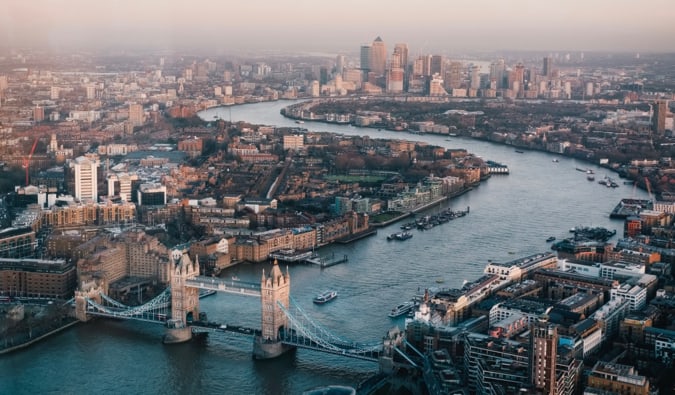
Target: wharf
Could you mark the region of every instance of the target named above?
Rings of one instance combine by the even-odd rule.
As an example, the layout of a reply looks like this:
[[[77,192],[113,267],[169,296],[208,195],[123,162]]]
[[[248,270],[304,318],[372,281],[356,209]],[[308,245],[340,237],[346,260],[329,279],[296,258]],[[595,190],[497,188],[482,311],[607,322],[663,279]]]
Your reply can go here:
[[[282,262],[287,262],[292,263],[305,261],[309,259],[319,257],[314,251],[298,252],[294,250],[281,250],[274,253],[270,253],[269,256],[271,259],[275,259]]]
[[[340,256],[336,257],[334,253],[330,256],[320,257],[311,258],[306,260],[307,263],[315,264],[322,267],[328,267],[349,261],[347,255]]]
[[[624,219],[630,216],[640,215],[639,214],[641,210],[653,210],[653,203],[651,200],[641,199],[631,199],[627,198],[621,200],[613,210],[610,215],[610,218],[615,218]]]

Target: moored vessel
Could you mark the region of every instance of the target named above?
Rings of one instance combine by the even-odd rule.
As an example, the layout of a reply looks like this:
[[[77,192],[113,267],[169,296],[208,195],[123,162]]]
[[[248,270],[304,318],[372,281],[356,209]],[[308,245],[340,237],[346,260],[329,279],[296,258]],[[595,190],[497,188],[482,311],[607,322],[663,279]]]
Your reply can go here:
[[[392,318],[395,318],[407,313],[412,310],[415,306],[415,303],[411,301],[400,304],[394,308],[392,310],[388,315]]]

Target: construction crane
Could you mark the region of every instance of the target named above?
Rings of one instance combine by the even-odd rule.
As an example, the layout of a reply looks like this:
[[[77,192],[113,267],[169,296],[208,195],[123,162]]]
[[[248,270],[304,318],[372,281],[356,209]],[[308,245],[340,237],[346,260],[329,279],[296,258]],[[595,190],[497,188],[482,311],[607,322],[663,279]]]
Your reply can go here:
[[[25,185],[28,186],[29,184],[29,166],[30,160],[31,160],[37,145],[38,140],[37,136],[34,140],[32,147],[28,156],[23,158],[23,166],[25,169]]]

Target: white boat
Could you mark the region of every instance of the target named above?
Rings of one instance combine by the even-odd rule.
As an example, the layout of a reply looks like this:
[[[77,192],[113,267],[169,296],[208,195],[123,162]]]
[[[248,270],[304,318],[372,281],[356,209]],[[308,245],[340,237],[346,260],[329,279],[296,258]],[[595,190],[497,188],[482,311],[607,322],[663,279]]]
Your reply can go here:
[[[325,291],[315,297],[314,296],[313,302],[316,304],[323,304],[328,302],[334,299],[338,296],[338,292],[331,290],[327,291]]]
[[[407,313],[415,307],[415,303],[411,301],[409,301],[401,304],[392,309],[392,311],[388,314],[390,318],[395,318]]]

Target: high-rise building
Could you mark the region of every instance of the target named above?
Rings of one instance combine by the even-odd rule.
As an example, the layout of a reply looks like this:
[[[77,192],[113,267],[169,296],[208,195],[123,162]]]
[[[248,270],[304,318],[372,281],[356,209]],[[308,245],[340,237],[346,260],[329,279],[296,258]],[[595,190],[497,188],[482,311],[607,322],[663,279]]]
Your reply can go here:
[[[130,123],[134,126],[139,126],[143,125],[144,121],[144,116],[143,109],[142,105],[138,104],[129,104],[129,119]]]
[[[340,74],[341,75],[345,67],[345,56],[340,54],[336,56],[336,65],[335,70],[336,74]]]
[[[446,73],[445,81],[446,85],[446,89],[450,90],[455,89],[459,89],[462,84],[462,70],[463,66],[461,62],[451,62],[448,69]]]
[[[491,63],[490,70],[490,79],[496,81],[496,87],[493,89],[502,89],[504,86],[504,82],[505,64],[504,59],[499,59],[498,61]]]
[[[476,65],[472,65],[470,69],[470,88],[473,89],[479,89],[480,87],[480,67]]]
[[[95,85],[93,85],[89,84],[88,86],[87,84],[85,88],[86,92],[86,97],[88,100],[92,100],[96,98],[96,89]]]
[[[37,106],[33,108],[33,119],[35,123],[44,121],[45,117],[44,108],[40,106]]]
[[[544,57],[543,60],[543,64],[542,75],[547,77],[551,77],[552,75],[553,58],[551,57]]]
[[[547,319],[543,318],[531,325],[530,343],[531,355],[530,362],[531,378],[534,388],[541,391],[546,394],[557,394],[556,383],[556,367],[558,338],[557,327],[548,323]]]
[[[653,106],[652,125],[652,131],[659,133],[664,133],[665,131],[666,117],[668,109],[668,102],[665,100],[657,100]]]
[[[371,46],[370,71],[374,72],[377,76],[381,76],[385,74],[387,55],[386,46],[382,39],[378,36],[373,42]]]
[[[408,49],[407,44],[403,43],[396,43],[393,54],[397,55],[399,63],[399,67],[402,69],[403,75],[403,90],[406,91],[408,90],[409,75],[408,64]],[[392,61],[393,63],[393,56]]]
[[[445,71],[444,62],[445,64],[444,57],[441,55],[434,55],[431,57],[430,68],[430,73],[431,75],[438,74],[442,76],[444,75]]]
[[[364,75],[368,75],[366,74],[370,71],[371,63],[371,46],[366,44],[360,47],[360,69],[363,71]]]
[[[407,44],[403,43],[396,43],[394,49],[394,53],[399,55],[400,63],[400,67],[404,69],[404,72],[407,71],[408,61],[408,49]]]
[[[73,160],[70,165],[73,170],[74,184],[74,194],[76,198],[82,201],[86,201],[88,200],[96,202],[98,194],[98,184],[97,173],[100,162],[97,160],[93,160],[82,156]]]

